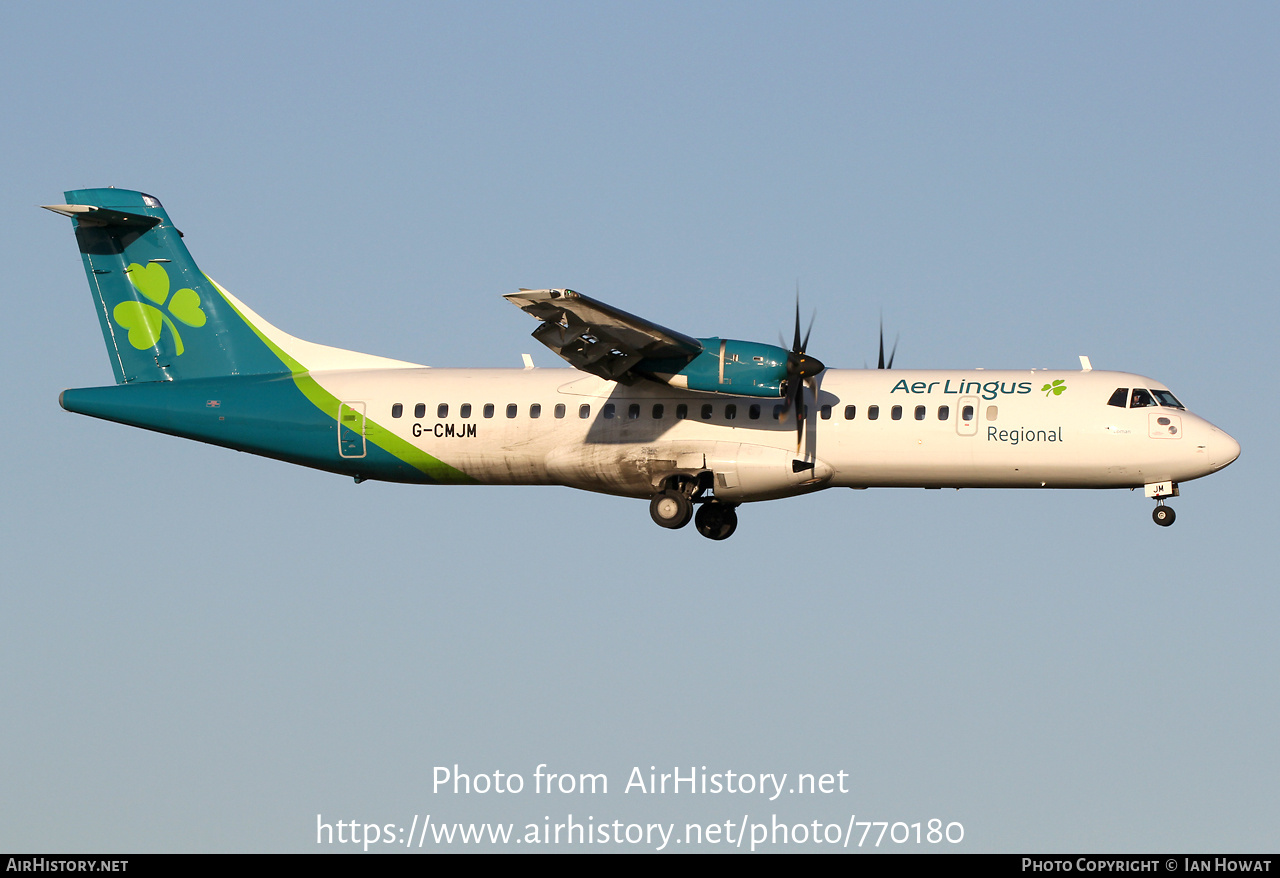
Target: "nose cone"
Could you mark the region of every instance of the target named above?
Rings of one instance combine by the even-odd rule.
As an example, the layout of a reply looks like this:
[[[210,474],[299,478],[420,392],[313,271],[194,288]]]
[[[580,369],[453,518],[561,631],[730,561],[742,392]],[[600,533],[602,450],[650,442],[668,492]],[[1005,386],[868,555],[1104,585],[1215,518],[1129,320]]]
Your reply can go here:
[[[1232,437],[1220,429],[1213,427],[1207,440],[1206,451],[1208,455],[1210,466],[1215,470],[1221,469],[1236,460],[1241,450],[1239,443]]]

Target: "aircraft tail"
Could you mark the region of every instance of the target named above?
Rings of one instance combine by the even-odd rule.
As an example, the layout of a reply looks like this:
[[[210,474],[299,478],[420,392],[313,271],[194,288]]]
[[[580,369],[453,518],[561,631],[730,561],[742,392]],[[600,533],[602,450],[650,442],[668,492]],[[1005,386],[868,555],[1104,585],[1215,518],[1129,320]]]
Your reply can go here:
[[[244,374],[288,373],[291,369],[196,264],[160,202],[150,195],[130,190],[109,188],[66,191],[67,203],[46,208],[72,218],[77,241],[117,383],[178,380]]]

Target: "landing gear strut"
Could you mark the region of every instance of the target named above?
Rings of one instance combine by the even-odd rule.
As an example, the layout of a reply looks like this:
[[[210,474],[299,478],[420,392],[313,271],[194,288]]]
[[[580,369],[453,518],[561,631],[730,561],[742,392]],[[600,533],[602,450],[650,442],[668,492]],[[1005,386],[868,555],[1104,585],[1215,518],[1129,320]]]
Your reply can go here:
[[[1174,510],[1170,507],[1164,506],[1162,501],[1157,501],[1158,505],[1154,508],[1152,517],[1156,524],[1165,527],[1172,525],[1176,517]]]
[[[735,506],[716,500],[708,500],[703,503],[698,510],[695,519],[695,525],[699,533],[705,537],[717,541],[726,539],[733,534],[737,526],[737,518]]]

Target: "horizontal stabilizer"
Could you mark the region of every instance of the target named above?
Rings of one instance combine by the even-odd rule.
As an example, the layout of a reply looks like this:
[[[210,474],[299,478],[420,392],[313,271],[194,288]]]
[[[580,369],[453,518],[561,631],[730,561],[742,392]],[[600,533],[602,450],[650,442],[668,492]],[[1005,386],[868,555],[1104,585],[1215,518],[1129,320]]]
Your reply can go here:
[[[161,217],[135,214],[113,209],[95,206],[63,204],[64,205],[42,205],[43,208],[62,215],[76,219],[81,226],[98,227],[114,226],[144,230],[162,223]]]

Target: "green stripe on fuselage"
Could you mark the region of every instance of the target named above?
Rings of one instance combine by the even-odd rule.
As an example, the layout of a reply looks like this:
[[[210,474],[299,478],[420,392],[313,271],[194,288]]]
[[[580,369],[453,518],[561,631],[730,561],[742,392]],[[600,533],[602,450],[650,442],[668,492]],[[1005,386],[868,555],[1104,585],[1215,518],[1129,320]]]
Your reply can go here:
[[[380,449],[395,460],[411,466],[426,478],[410,479],[383,475],[384,468],[379,466],[377,472],[367,473],[365,477],[397,481],[410,481],[447,484],[476,484],[476,480],[465,473],[433,457],[365,415],[365,441]],[[306,368],[277,345],[240,312],[217,285],[209,280],[228,304],[290,371],[290,375],[297,389],[336,429],[341,401],[317,382]],[[351,465],[360,461],[342,458],[343,468],[321,467],[336,472],[353,472]],[[336,456],[337,441],[335,436],[332,447]]]

